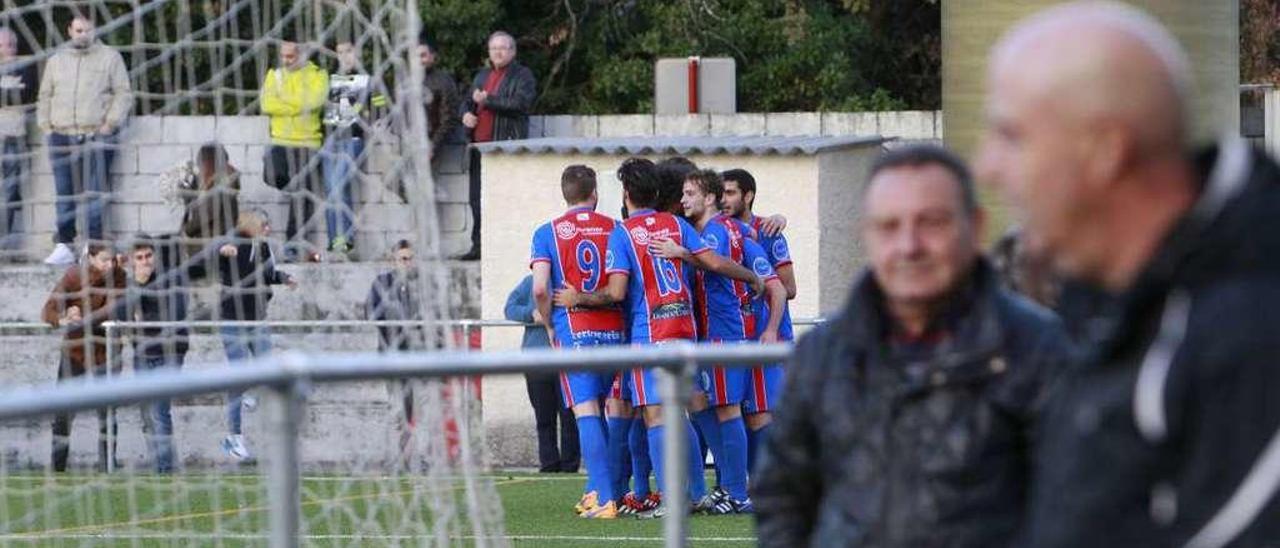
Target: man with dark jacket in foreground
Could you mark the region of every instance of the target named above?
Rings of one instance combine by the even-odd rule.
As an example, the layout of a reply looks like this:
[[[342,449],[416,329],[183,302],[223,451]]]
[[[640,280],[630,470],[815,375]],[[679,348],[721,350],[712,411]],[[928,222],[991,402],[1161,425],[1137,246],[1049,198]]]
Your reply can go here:
[[[934,146],[911,146],[890,151],[873,166],[864,194],[863,240],[872,265],[858,280],[843,313],[801,339],[788,369],[782,403],[754,476],[760,546],[925,546],[980,547],[1006,546],[1015,542],[1022,527],[1030,477],[1032,430],[1047,382],[1068,350],[1060,323],[1044,309],[1003,289],[988,262],[978,254],[984,220],[964,163],[947,151]]]
[[[989,76],[988,128],[979,162],[980,173],[1025,212],[1028,242],[1050,257],[1063,273],[1115,294],[1115,309],[1084,331],[1090,356],[1064,374],[1052,393],[1042,424],[1029,524],[1030,542],[1039,547],[1280,545],[1280,433],[1280,325],[1275,320],[1280,304],[1280,171],[1273,162],[1236,139],[1189,157],[1185,153],[1191,83],[1189,65],[1176,40],[1151,16],[1120,4],[1084,3],[1056,7],[1016,26],[993,51]]]

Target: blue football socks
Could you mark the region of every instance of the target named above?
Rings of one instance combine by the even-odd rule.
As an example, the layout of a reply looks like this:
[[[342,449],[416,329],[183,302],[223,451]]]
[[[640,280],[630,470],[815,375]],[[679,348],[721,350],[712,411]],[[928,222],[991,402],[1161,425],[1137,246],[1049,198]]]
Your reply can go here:
[[[739,416],[719,424],[722,447],[722,454],[716,456],[717,462],[722,470],[722,486],[735,501],[743,501],[747,499],[747,465],[748,443],[743,419]]]
[[[629,436],[632,426],[633,419],[624,417],[607,417],[608,428],[607,445],[608,464],[611,477],[610,479],[614,496],[620,499],[628,490],[628,484],[630,464],[629,445]]]
[[[577,420],[582,460],[586,466],[588,490],[596,491],[601,504],[614,500],[612,481],[609,472],[608,452],[603,419],[597,415],[578,417]]]
[[[637,498],[647,497],[650,493],[650,476],[653,469],[648,450],[648,429],[643,419],[638,418],[633,420],[629,435],[629,444],[633,485],[633,491]]]

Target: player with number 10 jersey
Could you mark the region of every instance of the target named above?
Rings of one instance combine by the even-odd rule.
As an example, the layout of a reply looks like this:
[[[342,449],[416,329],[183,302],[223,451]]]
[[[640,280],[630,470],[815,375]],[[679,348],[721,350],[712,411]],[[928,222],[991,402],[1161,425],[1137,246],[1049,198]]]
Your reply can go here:
[[[625,274],[629,276],[627,297],[631,342],[639,344],[656,343],[677,340],[696,340],[692,294],[685,277],[685,266],[681,260],[661,258],[652,253],[651,246],[659,240],[671,240],[689,250],[693,256],[710,251],[703,243],[697,232],[685,221],[665,212],[657,212],[651,209],[641,209],[631,213],[630,217],[615,228],[609,241],[606,266],[607,274]]]

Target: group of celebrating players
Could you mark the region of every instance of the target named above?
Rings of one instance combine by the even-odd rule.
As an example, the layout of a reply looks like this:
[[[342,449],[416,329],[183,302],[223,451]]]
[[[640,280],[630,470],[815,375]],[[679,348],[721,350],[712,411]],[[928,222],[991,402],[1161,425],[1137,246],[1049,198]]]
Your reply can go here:
[[[786,302],[796,294],[788,244],[775,223],[753,215],[756,182],[749,172],[738,168],[718,173],[678,157],[655,163],[643,158],[628,158],[616,171],[623,188],[625,208],[621,222],[595,211],[598,201],[596,174],[589,166],[571,165],[562,173],[561,188],[568,211],[537,228],[532,239],[531,263],[537,320],[545,324],[555,346],[565,349],[621,344],[643,345],[692,340],[724,344],[790,341],[793,335]],[[587,478],[582,498],[573,509],[585,519],[611,519],[630,513],[642,518],[659,518],[669,510],[649,484],[651,470],[659,486],[664,485],[662,404],[686,405],[690,471],[703,470],[702,441],[712,451],[718,485],[709,491],[702,473],[690,473],[687,488],[692,511],[720,515],[754,512],[746,484],[756,448],[767,431],[783,377],[780,364],[749,368],[705,367],[688,402],[662,402],[653,369],[635,369],[619,374],[561,373],[563,402],[575,412]]]

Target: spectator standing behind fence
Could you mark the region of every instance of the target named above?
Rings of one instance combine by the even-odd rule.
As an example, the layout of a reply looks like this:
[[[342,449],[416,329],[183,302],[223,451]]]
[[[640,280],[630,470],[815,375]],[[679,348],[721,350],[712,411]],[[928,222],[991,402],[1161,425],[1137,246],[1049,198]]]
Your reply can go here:
[[[186,239],[187,256],[195,256],[215,239],[224,237],[234,229],[239,215],[240,172],[230,164],[225,148],[217,143],[207,143],[198,150],[195,162],[195,171],[190,189],[180,191],[185,205],[180,234]]]
[[[517,52],[515,39],[506,32],[498,31],[489,36],[488,43],[489,66],[478,72],[464,101],[463,125],[471,130],[471,143],[481,143],[494,141],[526,139],[528,135],[528,115],[536,99],[536,80],[531,70],[515,60]],[[457,258],[463,260],[478,260],[480,256],[480,191],[481,177],[480,154],[473,148],[470,152],[470,178],[469,199],[472,216],[471,249]]]
[[[124,290],[125,274],[118,264],[113,251],[108,245],[93,243],[88,246],[85,263],[69,267],[51,292],[42,309],[42,320],[53,327],[62,329],[64,337],[59,362],[57,378],[59,382],[89,373],[95,376],[106,376],[109,371],[119,375],[119,369],[114,362],[108,369],[106,333],[101,323],[109,319],[112,305]],[[70,448],[70,434],[73,414],[54,415],[52,426],[52,465],[55,472],[66,471]],[[114,459],[117,427],[113,414],[110,424],[110,438],[113,442],[108,446],[108,409],[97,410],[99,425],[99,472],[107,469],[108,458]]]
[[[146,234],[136,236],[128,257],[128,272],[125,296],[116,308],[116,319],[126,322],[182,322],[186,320],[188,302],[186,276],[175,270],[166,270],[161,266],[156,243]],[[145,327],[129,332],[132,344],[134,372],[138,374],[181,369],[189,346],[187,327],[175,325],[164,327]],[[148,447],[154,461],[154,470],[160,474],[173,473],[175,464],[175,452],[170,399],[161,399],[144,403],[140,408]]]
[[[1060,323],[1046,310],[1003,289],[991,265],[978,253],[984,220],[967,170],[959,159],[935,146],[914,146],[888,152],[873,166],[864,191],[861,235],[872,265],[858,280],[841,314],[801,339],[788,369],[783,398],[754,477],[760,546],[925,546],[980,547],[1017,545],[1029,498],[1034,434],[1041,403],[1069,348]]]
[[[321,173],[316,153],[322,145],[321,116],[327,97],[329,77],[325,71],[307,59],[307,51],[295,41],[281,41],[279,49],[279,67],[269,70],[264,78],[260,96],[262,113],[270,117],[270,143],[264,161],[264,176],[267,183],[288,195],[290,202],[284,256],[286,263],[304,259],[315,261],[320,257],[306,241],[306,233],[311,223],[317,203],[321,203]]]
[[[38,125],[48,137],[48,154],[54,175],[56,194],[56,229],[54,250],[44,261],[51,265],[68,265],[75,261],[76,255],[72,247],[77,236],[78,204],[84,203],[85,235],[90,242],[101,242],[104,236],[104,218],[110,192],[109,177],[117,133],[132,107],[133,96],[125,63],[120,53],[96,40],[94,24],[87,16],[76,15],[68,26],[69,46],[60,48],[46,63],[38,94],[37,107]]]
[[[328,249],[334,258],[345,260],[354,247],[354,216],[353,183],[359,179],[366,143],[366,129],[371,127],[370,121],[375,109],[385,108],[386,96],[375,91],[379,88],[369,74],[361,69],[358,50],[350,40],[343,40],[336,44],[337,67],[329,76],[328,95],[323,120],[327,132],[322,158],[326,197],[325,217]]]
[[[393,251],[394,268],[375,276],[366,303],[367,318],[376,321],[419,321],[423,319],[422,310],[424,304],[420,292],[419,272],[415,263],[415,253],[409,241],[400,239]],[[392,380],[387,387],[392,398],[402,403],[398,416],[399,446],[402,461],[407,467],[411,438],[415,423],[412,386],[408,380]],[[401,326],[379,326],[379,352],[402,352],[426,349],[426,341],[421,327]]]
[[[3,180],[0,190],[4,206],[0,210],[0,251],[9,254],[21,249],[22,185],[29,171],[29,162],[27,142],[28,121],[35,104],[38,88],[37,70],[34,60],[20,66],[17,56],[17,35],[8,27],[0,27],[0,139],[2,143],[0,151],[0,170]]]
[[[455,134],[460,126],[459,101],[457,86],[452,74],[437,65],[438,51],[437,45],[433,41],[423,38],[419,43],[417,51],[424,70],[424,87],[423,100],[426,104],[429,139],[432,147],[433,166],[435,163],[441,146],[446,143],[463,142],[460,131],[455,140]]]
[[[220,297],[220,318],[224,321],[259,321],[267,319],[267,306],[273,295],[271,285],[287,284],[291,288],[297,287],[294,278],[285,272],[276,269],[271,249],[266,239],[270,232],[270,223],[266,213],[258,209],[250,209],[240,213],[234,235],[230,240],[216,243],[219,279],[222,286]],[[219,331],[228,361],[233,366],[251,358],[264,358],[271,353],[271,331],[265,326],[223,325]],[[230,456],[242,462],[252,459],[242,433],[242,410],[256,408],[256,399],[239,391],[231,391],[227,399],[227,411],[229,434],[221,443],[222,449]]]
[[[423,85],[420,98],[426,111],[427,133],[431,148],[431,163],[433,171],[437,169],[439,164],[441,147],[446,143],[461,144],[466,142],[459,131],[460,121],[458,91],[453,76],[446,70],[437,66],[438,49],[434,43],[425,37],[420,37],[417,48],[417,53],[424,70]],[[395,130],[404,135],[409,126],[407,89],[401,87],[398,93],[401,98],[395,118]],[[404,183],[404,178],[397,178],[398,182],[395,189],[399,197],[408,204],[409,198]]]
[[[556,472],[577,473],[580,463],[580,451],[576,418],[571,407],[564,406],[560,388],[560,375],[556,373],[542,374],[526,373],[525,377],[528,396],[534,412],[537,437],[540,472]],[[542,318],[533,299],[532,288],[533,276],[526,276],[509,294],[504,310],[506,320],[532,324],[525,326],[521,349],[549,348],[551,344]]]

